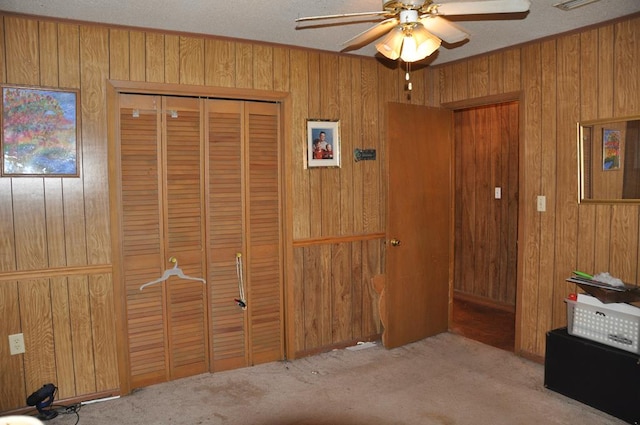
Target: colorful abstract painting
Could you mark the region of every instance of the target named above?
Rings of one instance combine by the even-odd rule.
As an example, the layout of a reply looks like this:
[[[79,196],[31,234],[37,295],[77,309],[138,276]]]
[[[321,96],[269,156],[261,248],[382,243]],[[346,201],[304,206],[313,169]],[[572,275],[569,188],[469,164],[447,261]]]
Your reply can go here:
[[[2,115],[2,176],[31,176],[35,175],[66,176],[78,176],[77,108],[78,102],[77,92],[48,89],[3,86],[2,91],[3,110]]]
[[[620,169],[620,154],[621,132],[620,130],[604,129],[603,132],[603,170],[615,170]]]

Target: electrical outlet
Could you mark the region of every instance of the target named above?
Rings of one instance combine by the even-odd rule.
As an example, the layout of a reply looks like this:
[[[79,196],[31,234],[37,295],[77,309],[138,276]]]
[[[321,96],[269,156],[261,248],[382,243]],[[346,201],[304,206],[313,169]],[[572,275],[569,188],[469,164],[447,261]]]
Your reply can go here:
[[[15,355],[25,353],[24,337],[22,333],[17,334],[9,335],[9,339],[10,351],[11,355]]]
[[[544,196],[538,196],[537,199],[537,211],[540,212],[545,212],[546,210],[546,197]]]

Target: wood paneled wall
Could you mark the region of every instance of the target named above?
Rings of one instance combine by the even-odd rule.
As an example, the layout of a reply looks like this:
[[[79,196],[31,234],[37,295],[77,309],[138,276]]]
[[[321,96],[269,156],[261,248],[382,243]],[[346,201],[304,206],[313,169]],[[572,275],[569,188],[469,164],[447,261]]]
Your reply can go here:
[[[0,277],[1,337],[20,332],[25,334],[27,354],[10,357],[7,344],[0,344],[0,412],[24,406],[25,397],[45,382],[56,382],[61,399],[84,398],[117,391],[113,290],[109,225],[106,85],[108,79],[128,81],[288,92],[291,100],[283,123],[289,145],[285,147],[286,199],[287,315],[288,355],[302,354],[343,339],[364,337],[374,327],[366,317],[375,313],[364,294],[366,281],[347,280],[362,266],[372,275],[383,272],[386,193],[384,150],[385,103],[391,101],[433,106],[458,102],[473,102],[484,97],[520,92],[522,109],[518,322],[518,343],[523,353],[542,356],[546,331],[565,323],[563,295],[572,290],[563,280],[572,269],[608,270],[631,282],[638,280],[638,205],[577,205],[575,121],[640,113],[639,64],[640,17],[439,67],[413,68],[413,92],[404,91],[404,71],[371,59],[248,42],[0,14],[0,79],[3,83],[80,89],[82,162],[80,178],[0,178]],[[340,119],[343,163],[340,169],[305,169],[306,125],[307,118]],[[378,160],[354,163],[351,158],[354,147],[378,149]],[[547,213],[535,212],[535,196],[547,195]],[[320,286],[308,280],[331,275]],[[355,318],[368,326],[344,325]],[[363,306],[361,315],[349,307]],[[319,289],[325,298],[315,298]]]
[[[439,67],[441,74],[441,104],[477,103],[481,98],[515,92],[520,92],[521,108],[520,168],[519,273],[517,309],[517,344],[521,352],[536,356],[544,356],[545,332],[566,324],[566,308],[563,298],[576,289],[563,281],[576,269],[591,272],[608,271],[628,282],[638,282],[640,274],[639,206],[634,204],[578,204],[578,187],[576,125],[578,121],[640,114],[640,14],[620,21],[538,42]],[[538,195],[546,196],[546,212],[536,212],[536,199]]]
[[[286,278],[288,357],[302,355],[374,335],[380,330],[370,289],[370,277],[383,272],[385,211],[384,106],[387,101],[431,104],[438,96],[434,69],[424,68],[412,72],[413,92],[404,91],[404,72],[393,64],[383,64],[371,59],[250,42],[13,15],[0,12],[0,83],[79,89],[81,102],[81,166],[79,178],[0,178],[0,307],[3,313],[0,329],[0,399],[0,412],[23,407],[27,396],[46,382],[56,383],[60,400],[93,398],[119,392],[114,310],[114,286],[122,283],[112,281],[111,239],[109,228],[107,80],[170,84],[182,86],[248,90],[257,99],[262,91],[288,93],[290,101],[285,111],[285,140],[290,141],[283,153],[286,185],[285,238],[287,262]],[[340,119],[343,167],[331,169],[306,169],[306,122],[308,118]],[[7,336],[24,332],[27,353],[10,357]],[[378,160],[354,162],[351,154],[356,147],[378,149]]]
[[[519,172],[519,106],[518,102],[508,102],[492,105],[487,105],[455,112],[455,243],[454,290],[459,294],[485,300],[509,308],[515,308],[517,281],[517,239]],[[500,198],[496,199],[495,188],[500,188]]]

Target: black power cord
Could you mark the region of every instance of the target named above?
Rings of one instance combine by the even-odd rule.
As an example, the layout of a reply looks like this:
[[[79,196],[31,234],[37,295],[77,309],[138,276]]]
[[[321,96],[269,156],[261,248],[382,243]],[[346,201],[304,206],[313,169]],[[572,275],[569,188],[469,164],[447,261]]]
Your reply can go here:
[[[55,404],[52,406],[57,413],[61,415],[68,414],[75,414],[76,416],[76,420],[74,424],[74,425],[78,424],[80,419],[79,412],[82,406],[81,403],[76,403],[76,404],[68,406]]]

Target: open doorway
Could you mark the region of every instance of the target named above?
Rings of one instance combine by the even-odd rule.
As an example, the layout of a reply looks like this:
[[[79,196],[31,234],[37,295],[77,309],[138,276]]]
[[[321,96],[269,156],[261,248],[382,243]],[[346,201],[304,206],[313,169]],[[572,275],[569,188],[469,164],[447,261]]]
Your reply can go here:
[[[454,114],[455,136],[455,193],[454,288],[451,331],[512,352],[515,346],[515,326],[517,267],[518,170],[519,130],[519,103],[515,101],[456,110]]]

